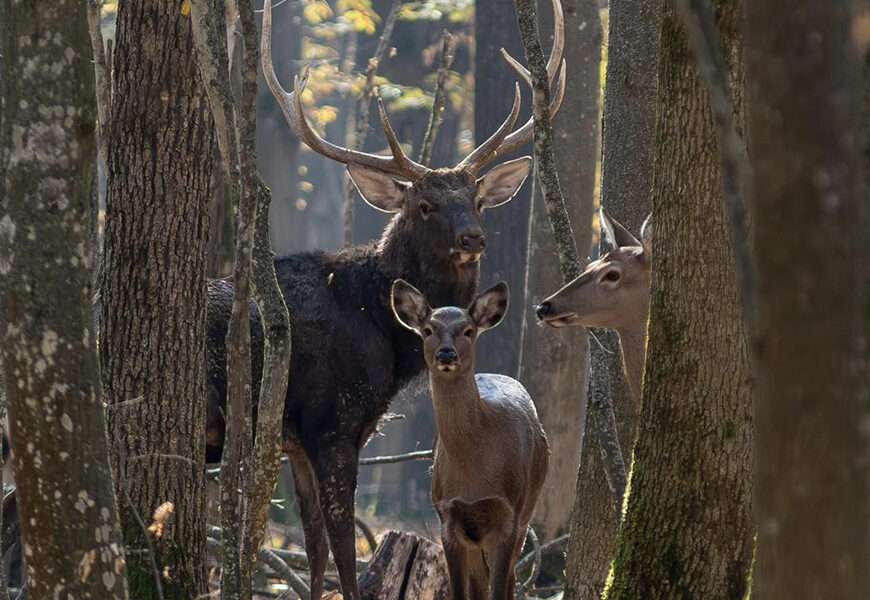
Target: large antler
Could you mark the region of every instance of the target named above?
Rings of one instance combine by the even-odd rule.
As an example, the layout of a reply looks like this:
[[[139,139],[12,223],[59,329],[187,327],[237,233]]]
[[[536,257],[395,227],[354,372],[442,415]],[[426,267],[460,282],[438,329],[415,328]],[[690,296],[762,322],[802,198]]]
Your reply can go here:
[[[556,116],[565,94],[566,63],[563,57],[565,44],[564,15],[560,0],[552,0],[554,19],[554,37],[552,49],[547,64],[548,83],[551,89],[556,86],[551,95],[550,108],[550,117]],[[497,157],[506,155],[531,141],[533,137],[534,125],[534,117],[530,116],[524,125],[495,144],[491,144],[495,135],[478,147],[461,162],[459,166],[474,174]],[[505,50],[501,49],[502,54],[505,59],[530,86],[532,85],[531,76],[528,70]]]
[[[413,181],[427,173],[430,169],[408,158],[404,152],[389,121],[383,102],[379,98],[378,105],[381,123],[392,153],[389,157],[353,150],[333,144],[323,138],[310,126],[305,115],[301,101],[301,95],[307,83],[308,75],[307,68],[301,79],[297,75],[294,79],[294,91],[289,93],[284,90],[275,73],[272,57],[271,44],[272,17],[271,10],[271,0],[265,0],[261,40],[261,60],[265,79],[280,107],[288,123],[296,135],[306,143],[310,149],[328,158],[346,164],[356,164],[369,167],[405,179]]]

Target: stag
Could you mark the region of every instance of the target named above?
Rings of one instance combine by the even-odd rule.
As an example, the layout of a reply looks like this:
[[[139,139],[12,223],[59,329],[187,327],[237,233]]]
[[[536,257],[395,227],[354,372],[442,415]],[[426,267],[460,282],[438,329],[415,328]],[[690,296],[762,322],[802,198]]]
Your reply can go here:
[[[550,450],[532,399],[519,382],[507,376],[495,374],[475,374],[475,348],[478,335],[500,324],[507,310],[509,296],[507,285],[501,282],[480,295],[466,308],[444,307],[434,310],[421,292],[402,279],[393,284],[393,310],[398,321],[421,337],[425,361],[429,368],[430,388],[438,434],[433,471],[432,498],[442,524],[442,539],[449,572],[453,600],[484,600],[489,589],[492,600],[514,600],[516,583],[514,571],[536,503],[546,476]]]
[[[541,322],[552,327],[578,326],[611,328],[616,330],[620,340],[626,377],[633,396],[640,397],[645,354],[646,328],[648,312],[651,263],[652,217],[648,217],[642,227],[639,239],[620,223],[601,210],[600,217],[602,239],[610,249],[597,260],[589,263],[582,274],[546,299],[536,308],[536,315]]]
[[[533,129],[532,118],[514,131],[521,99],[517,84],[510,113],[496,132],[453,168],[430,169],[407,157],[379,100],[378,109],[391,154],[384,156],[344,148],[326,141],[309,125],[300,99],[308,77],[295,78],[293,92],[284,91],[274,71],[271,48],[271,1],[265,1],[260,52],[265,79],[291,128],[313,151],[346,165],[351,180],[367,204],[394,216],[376,243],[335,252],[311,252],[275,259],[276,274],[291,315],[293,352],[289,367],[291,375],[283,414],[283,445],[292,468],[310,566],[312,599],[321,597],[327,558],[327,532],[346,600],[359,600],[355,569],[354,504],[360,451],[398,390],[425,367],[418,337],[394,321],[389,304],[392,281],[403,277],[440,305],[468,305],[477,290],[480,259],[487,245],[481,213],[509,202],[525,179],[532,163],[529,156],[505,162],[480,175],[483,166],[531,141]],[[223,411],[226,399],[226,337],[233,292],[230,280],[209,281],[207,361],[209,400],[207,439],[210,461],[219,458],[224,436]],[[564,92],[564,24],[559,0],[553,0],[556,33],[547,68],[552,94],[551,111],[557,112]],[[262,367],[263,337],[259,317],[252,307],[253,398],[257,397]],[[514,65],[526,81],[524,68]]]

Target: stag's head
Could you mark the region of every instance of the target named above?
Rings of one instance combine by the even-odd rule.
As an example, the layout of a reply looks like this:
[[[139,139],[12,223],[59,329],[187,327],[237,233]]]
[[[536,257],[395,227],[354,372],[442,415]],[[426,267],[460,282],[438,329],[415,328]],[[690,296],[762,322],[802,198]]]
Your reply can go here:
[[[496,132],[453,168],[432,169],[416,162],[406,155],[390,123],[382,102],[378,100],[380,120],[391,152],[390,156],[367,153],[335,145],[322,138],[309,124],[303,110],[301,96],[307,81],[307,73],[295,78],[293,91],[288,93],[282,87],[275,73],[271,53],[271,0],[265,0],[261,55],[265,78],[287,121],[298,137],[315,152],[346,165],[350,178],[365,201],[378,210],[399,215],[405,226],[413,231],[413,238],[430,253],[461,265],[476,265],[487,246],[482,221],[482,211],[505,204],[512,199],[528,175],[533,160],[528,156],[501,163],[481,175],[484,166],[528,143],[533,136],[533,118],[514,131],[520,107],[520,92],[517,84],[511,112]],[[554,89],[550,106],[551,116],[557,112],[564,94],[565,64],[562,58],[564,47],[564,20],[559,0],[553,0],[555,31],[553,48],[547,66],[550,85]],[[525,81],[530,82],[529,74],[518,62],[505,53],[505,57]]]
[[[536,309],[538,319],[549,326],[556,327],[574,326],[599,327],[618,329],[646,323],[650,281],[652,231],[652,218],[648,216],[641,229],[640,240],[617,221],[611,218],[602,210],[600,214],[601,233],[605,246],[610,248],[597,260],[590,263],[582,274],[542,302]]]
[[[424,359],[434,375],[455,376],[474,372],[475,346],[478,335],[498,325],[508,310],[509,296],[508,285],[501,281],[476,297],[467,308],[451,307],[442,307],[433,310],[424,294],[403,279],[397,279],[392,286],[391,305],[395,317],[403,326],[415,332],[422,338]]]

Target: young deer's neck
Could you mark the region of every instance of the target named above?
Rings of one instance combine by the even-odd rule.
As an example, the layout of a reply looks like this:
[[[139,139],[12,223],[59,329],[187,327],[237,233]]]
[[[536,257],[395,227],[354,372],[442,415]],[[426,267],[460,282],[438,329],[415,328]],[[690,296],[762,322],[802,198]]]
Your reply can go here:
[[[646,349],[646,317],[643,320],[621,328],[616,329],[619,336],[625,374],[632,394],[636,401],[640,401],[642,386],[642,381]]]
[[[483,406],[472,368],[467,373],[460,376],[448,377],[430,371],[430,387],[438,435],[438,443],[448,454],[465,456],[469,447],[473,445],[478,436],[470,435],[477,427],[483,417]]]

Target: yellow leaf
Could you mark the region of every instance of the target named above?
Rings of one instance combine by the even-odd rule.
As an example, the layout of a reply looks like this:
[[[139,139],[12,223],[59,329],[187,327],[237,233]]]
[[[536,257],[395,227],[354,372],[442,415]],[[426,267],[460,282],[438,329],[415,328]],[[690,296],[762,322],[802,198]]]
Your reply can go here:
[[[190,15],[191,8],[190,1],[188,0],[183,0],[181,7],[181,14],[186,17]]]

